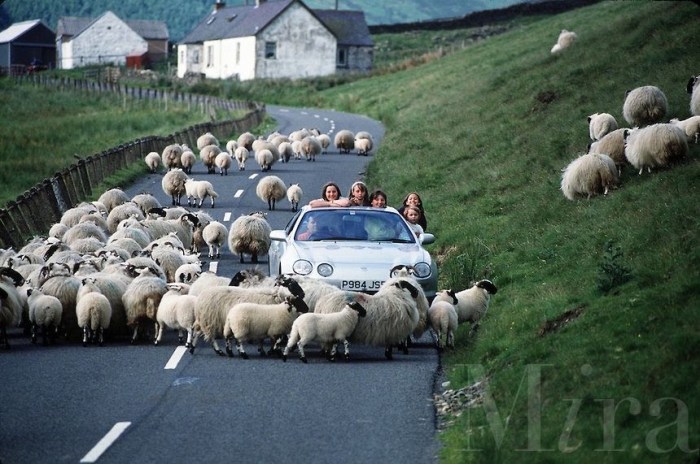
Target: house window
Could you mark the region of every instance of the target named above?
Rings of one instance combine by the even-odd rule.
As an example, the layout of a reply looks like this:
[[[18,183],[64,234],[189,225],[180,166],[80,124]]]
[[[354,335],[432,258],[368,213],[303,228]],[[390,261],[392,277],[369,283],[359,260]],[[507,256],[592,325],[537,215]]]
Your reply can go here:
[[[348,49],[343,47],[343,48],[339,47],[337,51],[337,67],[347,67],[348,63]]]
[[[266,42],[265,45],[265,58],[268,59],[276,59],[276,42]]]
[[[237,42],[236,45],[236,56],[235,61],[237,65],[240,63],[240,52],[241,46],[240,42]]]
[[[200,57],[199,50],[194,50],[192,54],[192,63],[195,64],[199,64],[200,60]]]
[[[210,45],[208,46],[207,47],[207,57],[206,66],[209,67],[213,67],[214,65],[214,52],[213,48],[215,48],[211,45]]]

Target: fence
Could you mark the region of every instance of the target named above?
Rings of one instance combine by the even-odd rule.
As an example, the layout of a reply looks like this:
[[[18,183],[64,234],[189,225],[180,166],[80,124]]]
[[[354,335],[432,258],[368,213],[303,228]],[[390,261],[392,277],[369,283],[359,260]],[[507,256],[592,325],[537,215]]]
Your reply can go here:
[[[248,131],[262,122],[265,115],[265,105],[249,102],[235,102],[203,96],[183,94],[182,98],[195,102],[201,102],[228,109],[237,109],[246,108],[250,110],[244,117],[234,120],[198,124],[167,136],[151,136],[135,140],[82,159],[50,178],[44,180],[0,209],[0,248],[20,248],[32,237],[45,235],[53,224],[59,221],[65,211],[92,196],[94,189],[108,177],[134,163],[143,163],[146,154],[152,151],[161,152],[163,147],[175,143],[196,146],[196,139],[207,131],[222,139],[232,134]],[[122,87],[103,83],[91,83],[69,79],[44,79],[30,76],[21,78],[22,81],[31,80],[35,83],[52,80],[60,82],[48,82],[41,85],[66,86],[71,88],[100,89],[110,88],[114,91],[123,92]],[[150,98],[158,94],[155,90],[143,89],[135,94],[135,98]]]

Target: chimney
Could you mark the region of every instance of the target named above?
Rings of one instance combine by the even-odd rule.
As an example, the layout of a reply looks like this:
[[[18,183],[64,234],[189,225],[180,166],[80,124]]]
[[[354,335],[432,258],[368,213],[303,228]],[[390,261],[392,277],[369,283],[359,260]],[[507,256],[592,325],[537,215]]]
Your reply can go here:
[[[214,7],[214,12],[216,12],[225,7],[226,5],[224,1],[222,0],[216,0]]]

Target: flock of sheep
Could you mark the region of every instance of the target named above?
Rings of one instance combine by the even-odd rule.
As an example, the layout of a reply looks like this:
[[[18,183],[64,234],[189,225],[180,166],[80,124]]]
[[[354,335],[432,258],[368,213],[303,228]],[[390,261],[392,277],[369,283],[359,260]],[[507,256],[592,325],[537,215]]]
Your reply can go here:
[[[667,97],[661,89],[652,85],[641,86],[627,92],[622,107],[623,117],[630,127],[619,127],[615,118],[609,113],[594,113],[588,117],[590,143],[587,153],[572,161],[563,171],[561,189],[566,199],[589,198],[601,193],[605,195],[612,189],[618,187],[623,167],[630,164],[641,174],[646,170],[650,173],[653,168],[664,168],[688,155],[690,142],[697,144],[700,138],[700,76],[690,77],[686,90],[690,95],[690,116],[682,120],[677,118],[667,119],[669,111]],[[562,29],[557,42],[551,50],[552,55],[561,53],[576,41],[577,35],[573,32]]]

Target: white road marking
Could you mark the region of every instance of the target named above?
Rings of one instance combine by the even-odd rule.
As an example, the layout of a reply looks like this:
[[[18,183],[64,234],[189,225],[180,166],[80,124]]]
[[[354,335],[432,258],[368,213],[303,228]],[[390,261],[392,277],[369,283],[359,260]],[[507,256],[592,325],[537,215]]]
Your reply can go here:
[[[218,269],[218,261],[213,261],[209,263],[209,271],[214,272],[212,273],[217,273]]]
[[[119,437],[131,424],[131,422],[117,422],[112,428],[80,461],[82,463],[95,463],[100,457]]]
[[[253,180],[254,179],[260,174],[255,173],[257,174],[251,174],[253,175],[249,176],[249,179]]]
[[[178,346],[175,350],[167,363],[163,369],[175,369],[187,349],[185,346]]]
[[[244,190],[240,189],[234,194],[234,198],[240,198],[244,192]],[[228,214],[230,214],[229,212]]]
[[[230,212],[226,212],[224,215],[224,222],[226,222],[230,221],[232,213]],[[240,190],[239,191],[240,193]]]
[[[301,111],[300,114],[305,115],[306,115],[309,113],[305,111]]]
[[[314,114],[314,118],[320,118],[320,115],[316,114]]]

